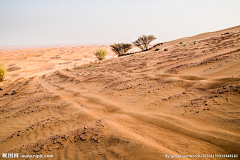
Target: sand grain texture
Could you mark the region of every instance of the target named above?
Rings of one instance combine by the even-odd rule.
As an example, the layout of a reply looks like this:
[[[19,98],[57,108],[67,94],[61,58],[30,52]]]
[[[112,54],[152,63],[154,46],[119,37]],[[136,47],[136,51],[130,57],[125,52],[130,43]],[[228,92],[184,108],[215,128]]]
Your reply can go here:
[[[54,155],[54,159],[161,159],[166,159],[165,154],[171,155],[220,154],[240,154],[240,37],[239,26],[232,29],[201,35],[199,39],[188,37],[189,41],[185,46],[178,43],[184,42],[184,38],[179,40],[166,43],[157,46],[148,51],[111,59],[84,64],[80,63],[73,67],[73,63],[85,58],[95,60],[90,53],[86,53],[82,50],[83,55],[77,57],[77,48],[71,50],[72,55],[62,48],[37,50],[31,49],[25,53],[21,50],[17,54],[12,51],[1,51],[1,55],[7,53],[9,57],[5,56],[4,61],[8,61],[10,82],[6,81],[0,84],[0,142],[0,153],[9,153]],[[43,70],[33,71],[35,67],[39,70],[44,64],[45,68],[50,67],[49,71]],[[59,68],[51,62],[58,63],[63,63],[63,67]],[[14,78],[25,76],[27,77],[14,80]],[[29,61],[28,65],[24,65],[25,61]],[[197,40],[196,45],[191,41]],[[205,159],[217,159],[215,158],[201,158]],[[35,56],[31,56],[34,51]]]

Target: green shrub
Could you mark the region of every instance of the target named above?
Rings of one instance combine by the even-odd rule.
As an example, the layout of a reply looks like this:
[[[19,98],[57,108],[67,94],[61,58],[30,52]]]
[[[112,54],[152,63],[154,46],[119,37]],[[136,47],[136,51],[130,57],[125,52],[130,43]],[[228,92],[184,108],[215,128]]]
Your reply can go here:
[[[193,42],[195,45],[197,41],[194,40]]]
[[[118,44],[114,44],[110,46],[113,52],[115,52],[118,56],[126,54],[127,51],[132,48],[132,44],[126,43],[116,43]]]
[[[2,82],[3,81],[6,74],[6,71],[5,66],[0,64],[0,82]]]
[[[136,40],[137,41],[131,42],[134,44],[138,47],[143,51],[145,51],[149,49],[149,45],[152,41],[156,39],[153,35],[143,35]]]
[[[185,45],[187,44],[183,44],[183,47],[187,46]]]
[[[108,53],[107,52],[105,49],[100,49],[98,50],[94,53],[96,57],[100,60],[104,59]]]
[[[59,63],[60,66],[62,63]]]

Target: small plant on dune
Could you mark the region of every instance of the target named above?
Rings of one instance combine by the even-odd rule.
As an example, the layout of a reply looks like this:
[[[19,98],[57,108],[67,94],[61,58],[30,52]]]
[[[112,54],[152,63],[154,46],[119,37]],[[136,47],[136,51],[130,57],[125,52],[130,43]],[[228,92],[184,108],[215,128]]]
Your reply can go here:
[[[0,82],[4,81],[4,78],[6,74],[6,71],[5,66],[0,64]]]
[[[145,51],[149,49],[149,45],[152,41],[156,39],[153,35],[143,35],[139,37],[136,41],[132,42],[134,44],[138,47],[143,51]]]
[[[98,50],[94,53],[96,57],[100,60],[104,59],[108,53],[107,52],[105,49],[100,49]]]
[[[62,63],[59,63],[59,65],[62,65]]]
[[[185,45],[187,44],[183,44],[183,47],[187,46]]]
[[[128,50],[132,48],[132,44],[126,43],[116,43],[118,44],[114,44],[110,46],[113,52],[115,52],[118,56],[126,54]]]
[[[92,64],[89,68],[91,71],[93,68]]]
[[[196,44],[197,42],[198,41],[194,40],[193,43]]]

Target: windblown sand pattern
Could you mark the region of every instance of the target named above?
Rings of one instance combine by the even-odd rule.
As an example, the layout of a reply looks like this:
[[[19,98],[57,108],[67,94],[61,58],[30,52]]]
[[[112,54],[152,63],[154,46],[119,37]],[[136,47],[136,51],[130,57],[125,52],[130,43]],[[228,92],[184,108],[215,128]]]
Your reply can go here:
[[[71,66],[78,59],[84,58],[76,56],[77,48],[73,51],[75,54],[66,55],[66,50],[61,48],[51,49],[45,54],[39,54],[42,50],[35,51],[35,58],[26,55],[35,50],[30,50],[21,56],[15,55],[22,59],[29,59],[29,63],[34,61],[33,68],[38,65],[37,60],[41,57],[46,63],[46,67],[52,67],[51,63],[47,65],[50,60],[65,63],[70,62],[69,68],[59,69],[54,65],[55,70],[43,74],[8,82],[4,82],[1,86],[0,95],[0,153],[9,152],[9,153],[54,155],[54,159],[162,159],[166,159],[165,154],[171,155],[206,154],[240,154],[240,31],[240,26],[233,29],[225,30],[221,32],[202,34],[200,38],[196,37],[181,39],[159,45],[148,51],[112,59],[79,65]],[[10,66],[14,71],[14,67],[25,68],[12,60],[10,55],[15,56],[9,50],[1,54],[9,53]],[[17,74],[23,74],[15,69]],[[194,38],[198,43],[193,43]],[[57,49],[60,54],[56,54]]]
[[[115,55],[110,49],[108,45],[97,45],[93,46],[82,46],[70,47],[48,48],[32,48],[26,49],[4,50],[0,51],[0,57],[1,55],[0,63],[6,65],[8,73],[6,77],[7,79],[14,80],[18,78],[26,77],[30,77],[34,75],[37,75],[49,72],[55,70],[87,63],[97,60],[93,52],[100,48],[108,49],[109,54],[107,58],[115,57]],[[2,49],[6,49],[9,47],[2,47]]]

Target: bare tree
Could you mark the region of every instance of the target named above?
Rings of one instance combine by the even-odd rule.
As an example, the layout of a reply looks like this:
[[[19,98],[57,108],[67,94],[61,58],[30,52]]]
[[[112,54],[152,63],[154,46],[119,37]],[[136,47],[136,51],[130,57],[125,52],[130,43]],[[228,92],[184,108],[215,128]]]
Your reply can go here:
[[[132,48],[132,44],[126,43],[116,43],[118,44],[114,44],[110,46],[113,52],[114,51],[117,55],[118,53],[118,56],[125,54],[128,50]]]
[[[137,41],[131,42],[134,44],[139,47],[142,51],[144,51],[148,50],[149,46],[149,45],[152,41],[156,39],[153,35],[143,35],[136,40]]]

